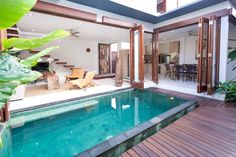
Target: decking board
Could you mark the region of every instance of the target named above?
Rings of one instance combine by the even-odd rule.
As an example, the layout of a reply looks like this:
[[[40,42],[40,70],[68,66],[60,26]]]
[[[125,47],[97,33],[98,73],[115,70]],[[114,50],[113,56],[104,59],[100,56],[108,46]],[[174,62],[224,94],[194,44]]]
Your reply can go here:
[[[131,157],[136,157],[141,156],[141,157],[164,156],[179,156],[183,157],[185,156],[189,157],[200,156],[208,156],[231,157],[236,156],[236,103],[226,103],[222,101],[206,98],[201,97],[192,95],[160,89],[156,89],[156,91],[162,93],[167,94],[185,99],[198,101],[199,107],[155,134],[130,149],[121,156],[123,156],[127,154]]]

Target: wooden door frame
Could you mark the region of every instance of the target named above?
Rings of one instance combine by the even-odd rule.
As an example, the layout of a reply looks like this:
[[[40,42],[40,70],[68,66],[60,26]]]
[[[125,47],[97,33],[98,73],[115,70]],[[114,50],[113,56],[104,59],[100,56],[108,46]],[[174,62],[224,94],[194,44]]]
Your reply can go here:
[[[153,43],[152,44],[153,48],[152,55],[152,81],[156,83],[158,83],[158,66],[159,62],[158,55],[159,52],[158,51],[159,35],[159,32],[155,32],[153,35],[152,39]]]
[[[216,17],[217,16],[212,15],[210,19],[209,29],[208,52],[208,64],[207,68],[208,72],[207,91],[208,96],[209,95],[212,95],[214,92],[218,82],[219,82],[219,70],[220,52],[220,29],[221,27],[220,22],[220,18]],[[211,85],[213,84],[212,80],[213,74],[213,68],[215,68],[214,84],[215,86]],[[211,66],[213,65],[213,56],[215,56],[215,67]],[[213,52],[214,48],[213,49],[213,45],[215,39],[215,52]],[[216,33],[215,36],[215,38],[213,38],[214,33]],[[214,30],[215,29],[217,30]]]
[[[142,89],[144,89],[144,36],[143,25],[140,25],[133,28],[131,28],[130,33],[130,83],[133,88]],[[133,45],[134,39],[134,31],[135,31],[138,30],[139,32],[139,65],[139,78],[140,82],[134,82],[134,62],[134,43]],[[140,55],[141,53],[141,57]]]
[[[208,28],[207,33],[207,38],[206,45],[207,43],[206,56],[206,67],[207,69],[208,61],[208,50],[209,42],[208,44],[209,39],[209,19],[204,17],[200,18],[198,30],[198,63],[197,67],[198,71],[197,76],[197,92],[200,93],[207,91],[208,74],[208,70],[206,70],[206,76],[205,81],[206,85],[204,87],[203,84],[202,74],[203,70],[203,44],[203,32],[204,34],[203,24],[206,22],[208,22],[207,25]]]

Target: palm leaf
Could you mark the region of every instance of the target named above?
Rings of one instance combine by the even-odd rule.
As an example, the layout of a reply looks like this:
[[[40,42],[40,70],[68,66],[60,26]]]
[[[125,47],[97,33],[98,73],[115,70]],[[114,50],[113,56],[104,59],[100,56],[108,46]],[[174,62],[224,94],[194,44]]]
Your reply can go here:
[[[231,60],[228,62],[236,61],[236,50],[231,51],[228,55],[228,58]]]
[[[0,30],[2,30],[10,27],[16,24],[25,14],[31,10],[31,9],[35,4],[37,0],[0,0],[0,7],[1,5],[0,14]]]
[[[26,59],[21,61],[21,64],[25,65],[27,67],[32,67],[36,65],[38,61],[41,57],[46,55],[52,51],[53,51],[59,48],[60,47],[56,46],[54,47],[50,47],[45,49],[30,57]]]

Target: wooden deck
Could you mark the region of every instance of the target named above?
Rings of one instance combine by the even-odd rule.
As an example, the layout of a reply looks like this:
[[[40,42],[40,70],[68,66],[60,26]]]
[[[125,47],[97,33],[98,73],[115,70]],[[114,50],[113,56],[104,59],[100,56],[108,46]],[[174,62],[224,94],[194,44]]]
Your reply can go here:
[[[193,111],[176,121],[152,136],[130,149],[126,152],[121,155],[123,157],[156,157],[160,156],[167,157],[185,157],[202,156],[213,157],[217,156],[222,157],[231,157],[236,156],[236,103],[225,103],[221,101],[214,100],[190,95],[174,92],[160,90],[159,92],[169,93],[170,94],[188,99],[193,99],[198,101],[199,107]]]

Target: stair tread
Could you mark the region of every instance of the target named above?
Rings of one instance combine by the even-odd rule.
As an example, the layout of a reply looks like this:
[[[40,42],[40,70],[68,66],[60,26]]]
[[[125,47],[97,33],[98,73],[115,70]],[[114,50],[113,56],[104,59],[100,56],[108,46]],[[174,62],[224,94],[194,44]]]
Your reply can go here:
[[[76,67],[73,65],[64,65],[64,67]]]
[[[67,62],[56,62],[56,64],[67,64]]]

